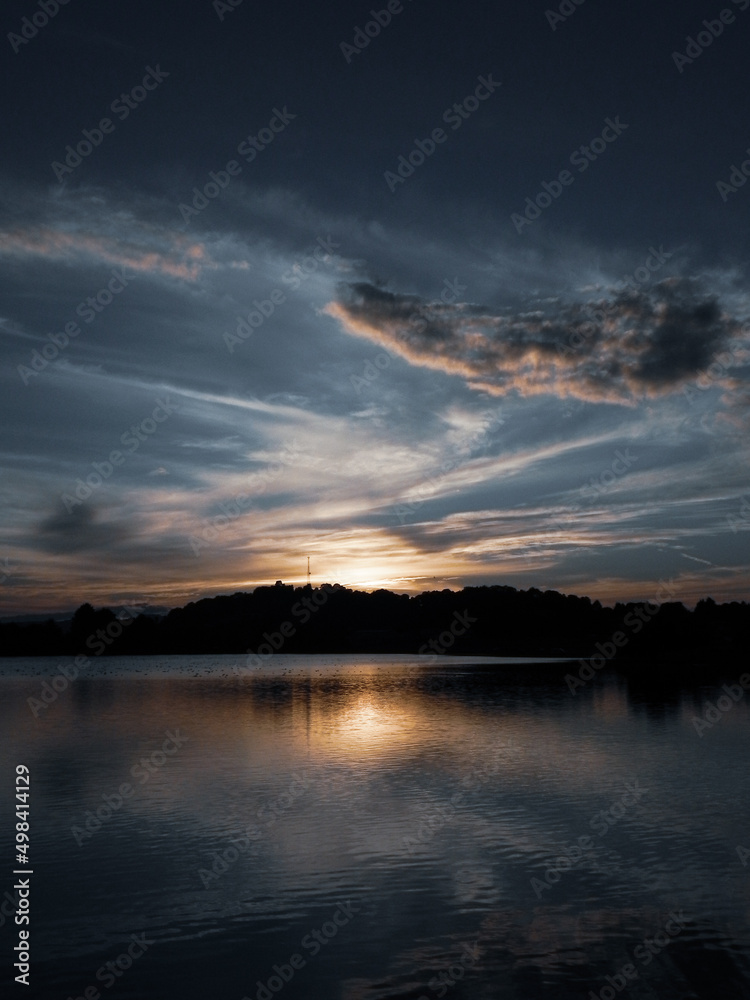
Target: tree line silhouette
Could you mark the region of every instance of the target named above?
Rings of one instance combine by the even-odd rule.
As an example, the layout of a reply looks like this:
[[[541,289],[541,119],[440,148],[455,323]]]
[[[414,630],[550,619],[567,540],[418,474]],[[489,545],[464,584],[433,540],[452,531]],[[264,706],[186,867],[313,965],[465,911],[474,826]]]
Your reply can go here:
[[[718,604],[706,597],[691,611],[678,601],[657,605],[634,601],[605,608],[597,600],[533,588],[523,592],[508,586],[467,587],[461,591],[432,591],[409,597],[384,590],[364,592],[333,585],[295,587],[280,583],[257,587],[254,591],[203,599],[160,616],[81,605],[69,622],[0,623],[0,656],[244,653],[262,660],[276,653],[375,653],[472,655],[589,658],[598,667],[597,657],[629,663],[704,664],[740,657],[750,644],[750,605],[744,602]]]

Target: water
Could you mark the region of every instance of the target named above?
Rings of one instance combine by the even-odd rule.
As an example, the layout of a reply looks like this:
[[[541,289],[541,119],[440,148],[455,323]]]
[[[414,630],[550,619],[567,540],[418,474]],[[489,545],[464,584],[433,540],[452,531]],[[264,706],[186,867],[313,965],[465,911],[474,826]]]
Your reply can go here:
[[[109,658],[95,662],[75,682],[47,689],[48,705],[40,709],[42,681],[58,673],[57,659],[0,660],[0,895],[13,889],[12,802],[15,765],[27,764],[31,773],[31,989],[25,994],[12,980],[12,946],[19,940],[11,918],[0,915],[0,976],[8,994],[40,998],[243,999],[364,1000],[498,998],[750,998],[750,853],[750,805],[747,760],[748,694],[699,736],[692,720],[722,693],[716,686],[657,699],[603,673],[573,697],[563,680],[565,665],[499,665],[443,659],[432,665],[405,657],[276,657],[261,671],[245,670],[232,656]]]

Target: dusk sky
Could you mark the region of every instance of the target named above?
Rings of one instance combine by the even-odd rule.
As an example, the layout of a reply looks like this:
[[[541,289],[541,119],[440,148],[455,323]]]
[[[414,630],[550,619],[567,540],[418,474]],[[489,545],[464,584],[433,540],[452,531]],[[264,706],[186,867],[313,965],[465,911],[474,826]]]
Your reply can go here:
[[[303,584],[309,555],[313,582],[409,592],[498,583],[587,595],[605,601],[653,598],[664,580],[684,602],[750,598],[750,390],[749,212],[750,132],[747,79],[750,0],[659,4],[628,0],[509,4],[400,2],[300,4],[254,0],[104,4],[83,0],[6,0],[3,6],[4,120],[0,227],[1,461],[0,614],[66,611],[81,603],[170,605],[283,580]]]

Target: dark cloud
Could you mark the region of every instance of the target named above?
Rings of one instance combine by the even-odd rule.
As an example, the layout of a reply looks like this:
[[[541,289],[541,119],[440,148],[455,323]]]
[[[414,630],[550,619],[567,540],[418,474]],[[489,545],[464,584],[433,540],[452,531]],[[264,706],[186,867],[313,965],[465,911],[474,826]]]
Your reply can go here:
[[[635,290],[581,303],[555,305],[556,312],[507,313],[464,303],[427,302],[415,296],[396,294],[367,283],[353,283],[342,287],[339,300],[329,305],[327,312],[338,319],[349,333],[371,339],[416,364],[463,376],[471,386],[499,396],[515,390],[523,396],[547,393],[590,400],[626,403],[675,391],[702,372],[741,330],[739,321],[722,310],[716,297],[703,293],[694,281],[670,279],[643,291]]]
[[[37,536],[39,546],[48,553],[58,555],[89,552],[97,550],[109,551],[131,535],[122,520],[109,520],[93,505],[87,502],[81,502],[78,506],[72,506],[70,513],[64,508],[56,510],[39,525]]]
[[[709,365],[714,355],[719,353],[736,330],[736,326],[730,319],[722,316],[718,302],[714,299],[692,302],[670,301],[672,290],[668,288],[666,301],[652,316],[653,330],[646,333],[646,349],[636,370],[638,377],[645,383],[668,386],[694,375]]]

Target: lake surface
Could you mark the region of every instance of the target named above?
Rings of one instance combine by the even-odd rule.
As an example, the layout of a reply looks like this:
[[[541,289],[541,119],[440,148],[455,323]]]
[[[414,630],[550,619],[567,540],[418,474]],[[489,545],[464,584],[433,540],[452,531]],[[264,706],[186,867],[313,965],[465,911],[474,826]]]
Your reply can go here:
[[[750,771],[748,767],[748,693],[699,734],[693,720],[723,693],[717,686],[656,699],[604,671],[573,696],[565,682],[566,664],[531,665],[445,658],[278,656],[256,671],[230,656],[109,658],[95,661],[78,679],[62,684],[58,659],[0,660],[0,897],[12,892],[14,767],[25,763],[31,771],[31,990],[12,982],[12,947],[18,940],[12,917],[0,914],[0,976],[4,996],[137,998],[141,1000],[269,1000],[432,1000],[620,997],[733,999],[750,997]]]

